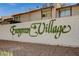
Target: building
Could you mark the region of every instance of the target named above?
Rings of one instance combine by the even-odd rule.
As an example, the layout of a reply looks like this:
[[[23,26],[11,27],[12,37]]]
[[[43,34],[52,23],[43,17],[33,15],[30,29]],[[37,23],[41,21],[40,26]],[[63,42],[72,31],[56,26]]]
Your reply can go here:
[[[44,4],[42,8],[34,9],[27,12],[16,14],[15,14],[11,16],[4,16],[0,18],[1,19],[3,20],[0,22],[2,24],[10,24],[15,23],[26,22],[30,21],[43,20],[56,18],[65,17],[72,16],[79,15],[79,4],[70,5],[66,4],[56,3],[46,3],[48,4]]]
[[[1,16],[0,19],[0,23],[1,25],[8,24],[19,23],[21,23],[19,21],[15,21],[12,16]]]
[[[19,22],[24,22],[31,21],[45,19],[43,20],[54,18],[55,17],[55,13],[54,8],[55,10],[54,5],[54,4],[49,5],[47,4],[48,5],[44,4],[47,6],[42,7],[42,8],[34,10],[27,12],[13,15],[14,20],[21,21]],[[57,6],[59,7],[56,7],[56,8],[60,7],[58,5],[57,3]]]
[[[49,19],[62,17],[71,16],[79,15],[79,4],[72,5],[66,6],[62,6],[62,4],[55,4],[54,6],[50,6],[45,8],[41,8],[36,10],[34,10],[27,12],[13,15],[14,20],[22,22],[32,21],[37,20],[44,20]]]
[[[57,17],[61,17],[74,16],[79,15],[79,4],[74,4],[76,5],[72,5],[59,8],[56,9],[56,19]]]
[[[0,22],[1,20],[0,24],[3,24],[1,25],[6,24],[11,24],[11,20],[14,19],[10,16],[1,16]]]

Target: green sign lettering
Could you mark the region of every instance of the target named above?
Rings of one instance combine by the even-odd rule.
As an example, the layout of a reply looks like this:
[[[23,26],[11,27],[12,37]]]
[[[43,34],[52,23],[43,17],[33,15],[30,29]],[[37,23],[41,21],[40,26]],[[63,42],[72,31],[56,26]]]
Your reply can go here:
[[[55,20],[51,20],[47,25],[45,22],[34,23],[33,22],[29,28],[17,28],[16,24],[15,26],[14,24],[10,29],[10,31],[12,34],[13,35],[17,34],[19,38],[23,33],[26,33],[30,35],[28,36],[35,37],[36,37],[45,33],[49,33],[47,34],[52,33],[54,34],[54,38],[57,39],[61,36],[61,34],[70,32],[71,30],[71,26],[69,25],[54,25]],[[33,32],[33,33],[32,34],[32,32]]]

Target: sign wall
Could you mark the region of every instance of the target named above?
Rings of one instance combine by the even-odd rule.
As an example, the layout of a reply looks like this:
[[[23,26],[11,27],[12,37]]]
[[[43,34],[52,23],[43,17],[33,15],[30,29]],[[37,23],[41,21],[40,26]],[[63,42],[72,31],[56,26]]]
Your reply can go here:
[[[27,22],[16,24],[2,25],[0,27],[0,39],[3,40],[10,40],[14,41],[27,42],[37,43],[44,44],[55,45],[70,46],[75,47],[79,47],[79,34],[78,36],[79,32],[79,17],[77,16],[73,17],[67,17],[54,19],[48,20],[41,20],[37,21]]]

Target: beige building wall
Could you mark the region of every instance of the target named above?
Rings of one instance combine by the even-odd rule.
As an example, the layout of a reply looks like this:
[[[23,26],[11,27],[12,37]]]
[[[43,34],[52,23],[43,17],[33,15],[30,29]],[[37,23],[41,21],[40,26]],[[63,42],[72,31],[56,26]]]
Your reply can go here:
[[[41,20],[41,10],[37,11],[25,14],[20,15],[20,21],[23,22],[32,21],[37,20]]]
[[[33,12],[30,14],[30,20],[32,21],[37,20],[41,20],[41,10]]]
[[[52,8],[52,19],[56,17],[56,8]]]
[[[24,14],[20,15],[20,20],[21,22],[25,22],[30,21],[30,15],[28,14]]]
[[[74,16],[75,15],[79,15],[79,6],[75,6],[73,7],[72,8],[72,15]]]
[[[40,17],[43,16],[41,14],[41,10],[39,10],[37,11],[25,14],[20,15],[20,21],[23,22],[31,21],[40,20],[45,20],[49,18],[44,18]],[[56,8],[52,8],[52,18],[49,19],[52,19],[56,17]]]

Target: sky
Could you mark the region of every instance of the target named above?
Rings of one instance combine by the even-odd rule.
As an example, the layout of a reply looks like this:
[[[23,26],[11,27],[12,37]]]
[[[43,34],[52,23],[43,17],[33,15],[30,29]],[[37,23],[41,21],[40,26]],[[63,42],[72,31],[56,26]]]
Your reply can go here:
[[[41,3],[0,3],[0,16],[7,16],[16,14],[26,12],[30,10],[30,9],[34,9],[40,7],[42,7],[43,4]]]
[[[42,4],[40,3],[0,3],[0,16],[7,16],[19,13],[26,12],[30,10],[28,9],[34,9],[42,6]]]

